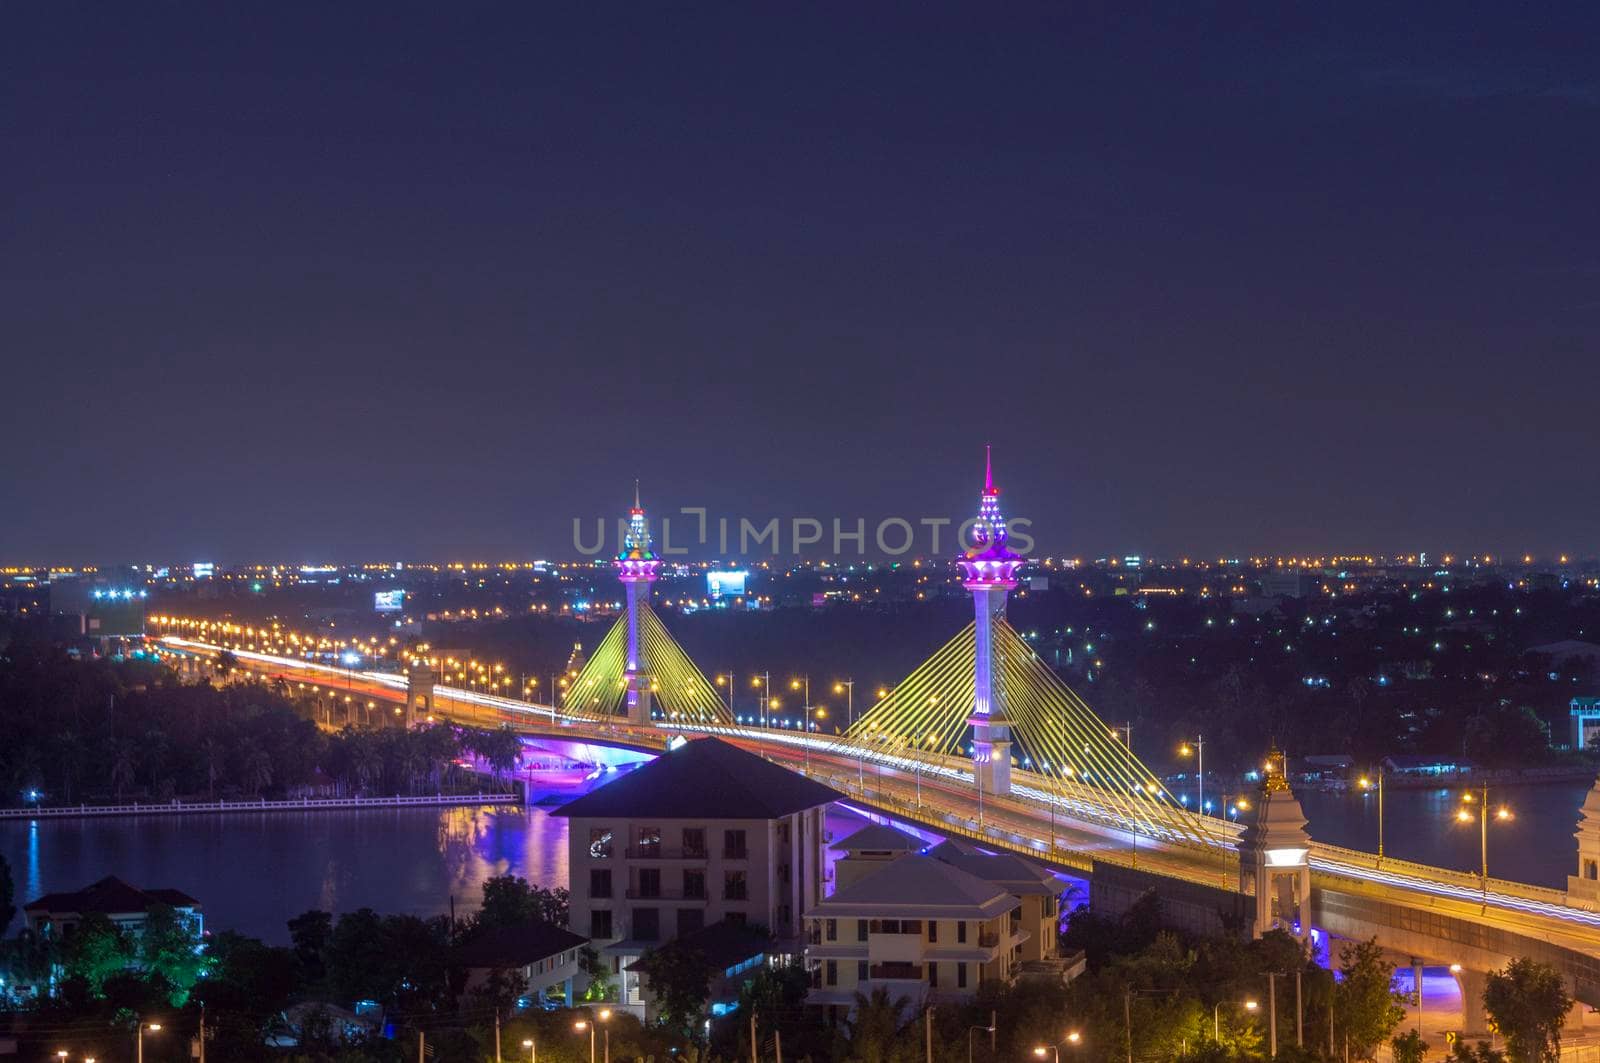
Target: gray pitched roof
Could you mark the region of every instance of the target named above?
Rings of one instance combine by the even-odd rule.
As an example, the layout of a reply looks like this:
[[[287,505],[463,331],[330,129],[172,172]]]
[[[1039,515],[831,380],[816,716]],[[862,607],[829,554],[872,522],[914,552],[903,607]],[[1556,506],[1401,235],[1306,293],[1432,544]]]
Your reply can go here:
[[[840,793],[713,736],[690,742],[553,811],[552,816],[590,818],[651,816],[663,819],[773,819],[843,799]]]
[[[841,889],[807,913],[808,917],[817,916],[895,917],[900,914],[916,918],[993,918],[1016,907],[1018,902],[1006,889],[930,856],[910,854],[885,863],[881,869]]]
[[[92,913],[122,914],[148,911],[153,905],[162,904],[175,908],[198,908],[199,902],[178,890],[165,888],[143,889],[134,886],[115,876],[108,876],[78,891],[47,894],[25,905],[24,910],[30,912],[88,914]]]
[[[522,967],[588,945],[588,939],[548,923],[533,922],[519,926],[482,930],[453,951],[451,957],[452,965],[464,967],[501,968]]]
[[[1023,857],[1009,853],[984,853],[964,844],[947,841],[930,850],[928,855],[987,881],[1001,886],[1014,895],[1054,895],[1062,892],[1063,887],[1048,869]]]
[[[928,844],[915,836],[886,824],[873,823],[833,844],[832,849],[852,852],[861,851],[921,852]]]

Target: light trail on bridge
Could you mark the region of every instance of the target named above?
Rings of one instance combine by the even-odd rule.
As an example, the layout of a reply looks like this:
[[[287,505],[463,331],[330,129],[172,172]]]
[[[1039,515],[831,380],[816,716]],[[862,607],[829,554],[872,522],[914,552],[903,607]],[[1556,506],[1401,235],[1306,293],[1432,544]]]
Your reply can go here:
[[[1218,862],[1221,856],[1235,859],[1237,824],[1183,810],[1183,814],[1206,822],[1205,843],[1181,836],[1163,836],[1146,823],[1130,825],[1117,821],[1111,810],[1025,782],[1031,773],[1021,770],[1011,799],[986,798],[997,818],[973,818],[973,772],[954,765],[953,758],[918,757],[833,737],[728,725],[659,723],[643,735],[621,723],[612,725],[569,714],[559,708],[437,684],[435,711],[445,715],[438,702],[449,701],[508,715],[497,722],[548,726],[560,732],[578,731],[585,740],[664,748],[663,733],[717,734],[766,751],[783,751],[798,771],[806,756],[847,773],[853,769],[863,783],[868,764],[912,778],[893,780],[900,789],[924,788],[948,796],[951,806],[926,804],[926,812],[959,816],[972,837],[1000,847],[1016,848],[1058,863],[1071,863],[1050,848],[1039,828],[1052,807],[1059,818],[1053,826],[1057,839],[1072,835],[1099,858],[1122,862],[1130,852],[1153,868],[1194,881],[1215,883],[1228,868]],[[1600,929],[1600,913],[1559,903],[1560,891],[1492,879],[1486,896],[1478,876],[1394,860],[1383,868],[1371,854],[1314,843],[1310,861],[1314,872],[1410,893],[1499,910],[1507,914],[1553,919],[1566,926]],[[177,636],[163,636],[165,646],[209,658],[227,649],[242,663],[287,670],[331,688],[353,690],[357,681],[373,686],[362,694],[403,700],[408,685],[404,676],[354,669],[201,642]],[[1600,954],[1600,938],[1587,935],[1577,945]],[[1001,821],[1011,825],[1003,834],[1026,840],[1021,844],[991,833]],[[897,802],[885,813],[906,817],[910,802]],[[932,829],[948,829],[955,824],[926,819]],[[1106,841],[1122,840],[1126,848],[1106,847]],[[843,783],[854,781],[830,772],[828,778]],[[1113,832],[1111,840],[1094,830]],[[871,801],[858,792],[854,799]]]

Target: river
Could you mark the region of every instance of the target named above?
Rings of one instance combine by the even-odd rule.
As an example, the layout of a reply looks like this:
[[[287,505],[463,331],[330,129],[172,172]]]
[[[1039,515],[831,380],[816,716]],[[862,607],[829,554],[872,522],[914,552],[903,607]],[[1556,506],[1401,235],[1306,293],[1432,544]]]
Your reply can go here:
[[[18,905],[43,893],[78,889],[112,873],[138,886],[178,888],[200,899],[209,929],[231,928],[273,943],[287,943],[286,919],[313,907],[341,913],[365,906],[386,913],[437,914],[449,911],[452,896],[460,914],[475,909],[485,879],[510,872],[547,886],[567,884],[566,822],[537,809],[425,808],[0,822],[0,852],[11,865]],[[1517,819],[1490,824],[1491,872],[1560,888],[1575,861],[1572,835],[1587,786],[1548,784],[1504,790]],[[1456,795],[1436,790],[1396,790],[1386,795],[1386,852],[1394,856],[1469,870],[1478,867],[1478,833],[1453,823]],[[1304,791],[1301,795],[1313,836],[1331,843],[1370,850],[1376,846],[1376,801],[1359,796]],[[835,838],[850,833],[851,820],[830,816]]]

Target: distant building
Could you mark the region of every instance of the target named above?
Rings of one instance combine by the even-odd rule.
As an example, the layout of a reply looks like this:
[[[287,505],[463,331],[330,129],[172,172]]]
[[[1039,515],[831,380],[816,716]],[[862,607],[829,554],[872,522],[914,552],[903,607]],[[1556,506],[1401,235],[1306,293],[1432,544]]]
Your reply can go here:
[[[140,889],[114,876],[109,876],[79,891],[47,894],[25,905],[23,911],[26,928],[42,937],[66,937],[88,915],[103,915],[126,933],[142,933],[151,909],[164,905],[196,920],[196,932],[204,932],[200,902],[176,889]]]
[[[641,1015],[646,1007],[637,975],[626,968],[644,952],[718,922],[760,924],[772,931],[779,953],[799,952],[802,913],[823,898],[823,808],[843,795],[719,739],[703,738],[686,744],[554,811],[568,820],[572,929],[589,937],[622,981],[621,1005]]]
[[[1580,750],[1600,749],[1600,697],[1574,697],[1570,703],[1571,731],[1570,743],[1573,750]]]
[[[1301,599],[1315,593],[1320,581],[1315,574],[1299,568],[1280,568],[1264,572],[1261,578],[1262,597],[1273,599],[1282,598]]]
[[[833,848],[846,854],[834,864],[835,893],[882,869],[895,859],[908,854],[923,852],[930,846],[919,838],[886,824],[871,824],[835,844]]]
[[[541,1003],[552,989],[560,988],[566,1007],[573,1004],[574,981],[580,973],[579,953],[588,943],[588,939],[548,923],[530,923],[526,925],[482,932],[453,951],[450,965],[465,972],[464,989],[469,991],[486,983],[497,973],[520,976],[526,986],[526,996],[531,1003]]]
[[[856,994],[884,988],[892,999],[905,999],[913,1009],[928,1001],[964,1001],[972,999],[986,981],[1012,982],[1021,970],[1023,946],[1029,935],[1022,925],[1020,901],[1003,887],[928,855],[908,854],[893,860],[874,873],[840,889],[808,912],[806,962],[811,983],[806,1003],[822,1007],[831,1019],[841,1017],[852,1008]]]
[[[1400,776],[1430,778],[1434,777],[1449,778],[1470,774],[1475,766],[1469,759],[1445,756],[1403,755],[1396,754],[1383,758],[1382,765],[1386,772]]]

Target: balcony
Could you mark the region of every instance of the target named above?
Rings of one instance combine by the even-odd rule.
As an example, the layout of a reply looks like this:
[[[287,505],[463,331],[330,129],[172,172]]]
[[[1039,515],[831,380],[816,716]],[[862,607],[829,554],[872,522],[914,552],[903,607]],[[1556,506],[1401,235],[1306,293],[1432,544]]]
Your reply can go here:
[[[885,962],[869,966],[869,978],[873,980],[901,980],[924,981],[924,966],[919,964]]]
[[[628,859],[641,860],[705,860],[709,857],[706,849],[676,849],[659,846],[632,846],[624,850]]]
[[[702,891],[687,893],[680,889],[670,889],[664,888],[653,890],[646,890],[635,887],[631,887],[625,891],[624,897],[629,900],[656,900],[685,901],[703,903],[707,900],[706,892]]]
[[[980,931],[977,937],[977,943],[980,948],[994,948],[999,946],[1000,942],[1000,937],[997,932],[989,931]]]
[[[745,860],[749,858],[749,852],[747,847],[737,847],[735,848],[725,847],[722,852],[723,859],[728,860]]]

